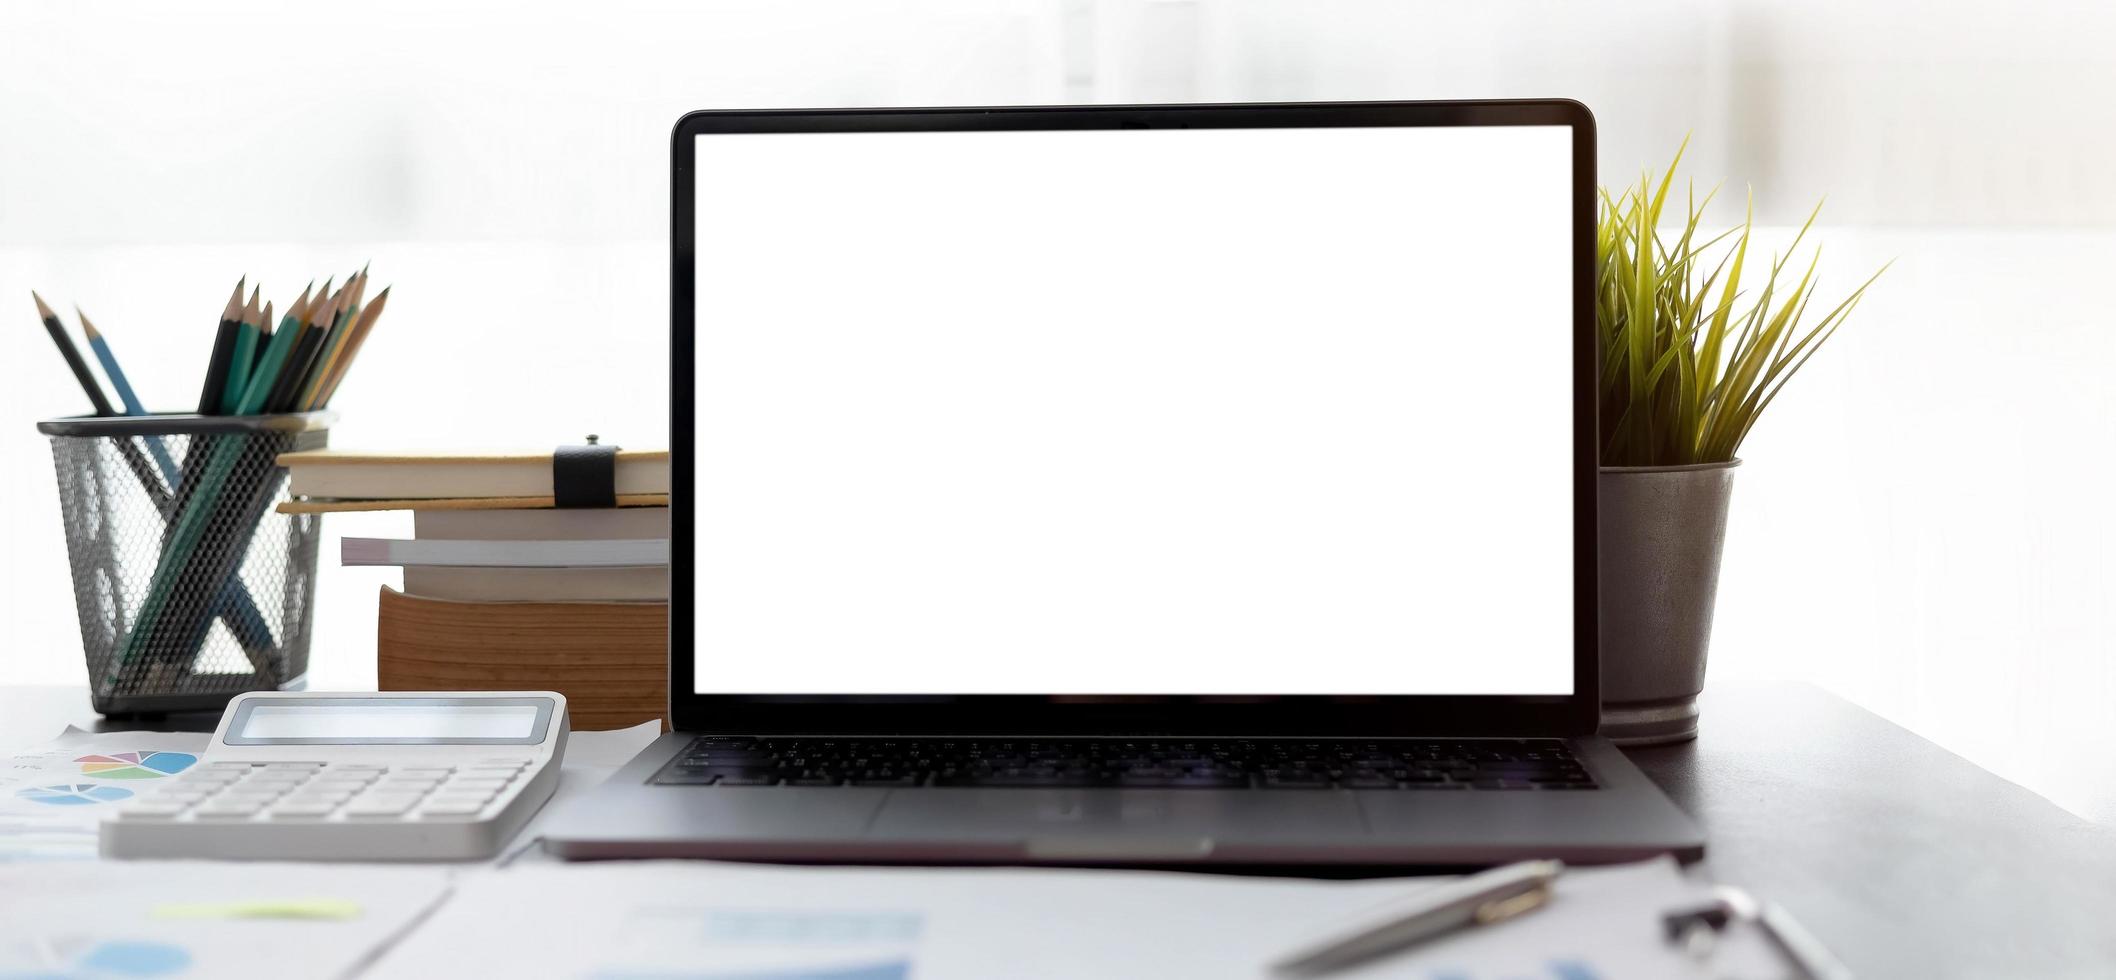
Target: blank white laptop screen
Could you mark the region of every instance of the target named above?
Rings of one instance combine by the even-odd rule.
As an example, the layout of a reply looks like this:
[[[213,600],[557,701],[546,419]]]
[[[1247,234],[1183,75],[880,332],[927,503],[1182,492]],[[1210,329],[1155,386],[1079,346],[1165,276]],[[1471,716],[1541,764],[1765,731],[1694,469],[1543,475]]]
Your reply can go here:
[[[695,688],[699,694],[1570,694],[1574,677],[1570,132],[1563,126],[700,135],[695,147]]]

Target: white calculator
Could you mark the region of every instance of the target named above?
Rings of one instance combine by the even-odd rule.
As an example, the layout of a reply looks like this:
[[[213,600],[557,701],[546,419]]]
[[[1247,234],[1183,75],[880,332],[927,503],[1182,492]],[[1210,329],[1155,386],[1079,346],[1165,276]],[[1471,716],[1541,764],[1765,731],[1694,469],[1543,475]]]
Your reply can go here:
[[[494,855],[548,799],[555,788],[569,728],[565,697],[553,692],[314,693],[254,691],[231,700],[205,752],[193,767],[106,816],[100,827],[100,850],[105,857],[303,860],[473,860]]]

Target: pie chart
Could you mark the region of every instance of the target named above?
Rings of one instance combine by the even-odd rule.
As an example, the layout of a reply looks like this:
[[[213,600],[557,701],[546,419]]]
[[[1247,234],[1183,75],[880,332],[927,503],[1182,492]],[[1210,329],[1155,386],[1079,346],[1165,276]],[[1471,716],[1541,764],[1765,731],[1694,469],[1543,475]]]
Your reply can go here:
[[[133,796],[133,791],[119,787],[95,784],[83,783],[32,787],[19,789],[16,795],[32,802],[61,806],[86,805],[124,800]]]
[[[164,751],[139,751],[84,756],[76,759],[82,774],[102,779],[156,779],[181,772],[196,762],[197,756],[188,753]]]

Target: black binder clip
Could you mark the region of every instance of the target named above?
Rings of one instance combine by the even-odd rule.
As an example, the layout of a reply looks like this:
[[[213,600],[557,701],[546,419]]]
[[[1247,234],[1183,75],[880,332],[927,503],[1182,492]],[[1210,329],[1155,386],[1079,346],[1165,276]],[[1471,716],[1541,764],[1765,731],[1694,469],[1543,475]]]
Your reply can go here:
[[[615,478],[618,447],[600,445],[598,435],[588,434],[584,445],[559,446],[554,452],[552,466],[554,497],[554,505],[559,508],[611,508],[617,505]]]
[[[1852,980],[1852,973],[1781,907],[1758,900],[1741,889],[1721,885],[1714,888],[1712,899],[1701,905],[1665,913],[1662,922],[1666,941],[1680,945],[1699,962],[1709,958],[1721,935],[1738,925],[1747,924],[1758,927],[1796,972],[1791,975],[1799,980]]]

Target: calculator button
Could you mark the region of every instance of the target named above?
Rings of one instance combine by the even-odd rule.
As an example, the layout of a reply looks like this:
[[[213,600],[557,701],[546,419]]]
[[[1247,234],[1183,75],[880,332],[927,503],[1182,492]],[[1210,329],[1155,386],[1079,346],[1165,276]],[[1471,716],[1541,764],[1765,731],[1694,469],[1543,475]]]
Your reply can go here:
[[[454,804],[474,804],[481,807],[491,800],[495,794],[471,792],[470,793],[444,792],[435,796],[427,801],[427,805]]]
[[[168,820],[182,813],[188,807],[178,803],[144,802],[134,804],[118,811],[120,819],[131,821],[145,821]]]
[[[453,816],[462,817],[473,816],[483,811],[485,804],[481,801],[454,801],[436,800],[428,804],[419,811],[422,816]]]
[[[487,790],[496,791],[507,785],[508,780],[489,778],[459,778],[448,783],[449,790]]]
[[[393,773],[410,775],[414,774],[445,775],[454,771],[454,767],[448,766],[407,766],[394,769]]]
[[[505,780],[510,780],[516,777],[520,771],[516,768],[509,766],[478,766],[465,768],[457,774],[462,777],[474,777],[497,778]]]
[[[308,781],[308,777],[304,775],[284,774],[266,774],[243,780],[239,785],[246,786],[271,787],[285,787],[302,784]]]
[[[416,801],[415,797],[401,796],[389,796],[357,800],[347,805],[344,810],[347,816],[364,817],[398,816],[411,808]]]
[[[323,767],[325,763],[317,762],[272,762],[263,764],[262,768],[268,771],[312,771]]]
[[[269,819],[311,819],[325,817],[337,810],[336,803],[325,802],[287,801],[276,806],[267,814]]]
[[[205,819],[245,819],[258,813],[263,807],[258,803],[214,801],[200,806],[193,811],[195,816]]]
[[[207,771],[230,772],[246,772],[253,768],[253,764],[246,762],[214,762],[208,764],[203,768]]]
[[[378,772],[386,770],[387,766],[381,764],[359,763],[331,763],[326,768],[328,772],[344,773],[357,771]]]

